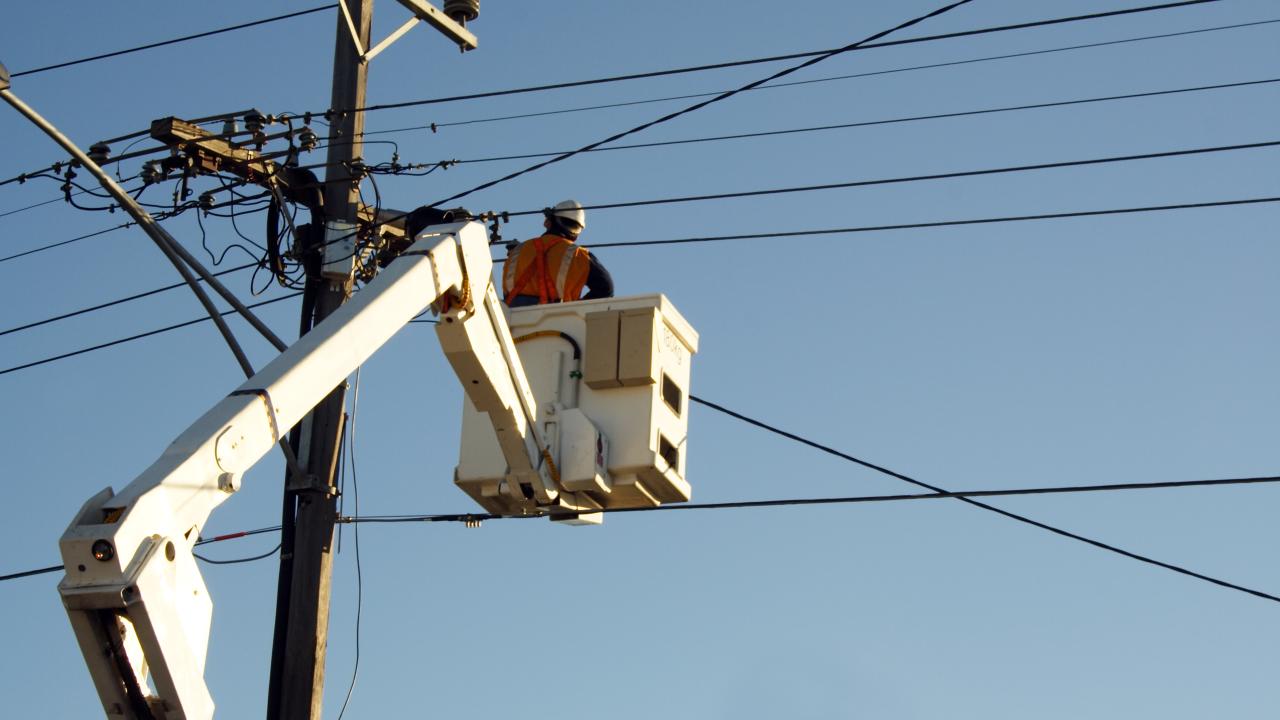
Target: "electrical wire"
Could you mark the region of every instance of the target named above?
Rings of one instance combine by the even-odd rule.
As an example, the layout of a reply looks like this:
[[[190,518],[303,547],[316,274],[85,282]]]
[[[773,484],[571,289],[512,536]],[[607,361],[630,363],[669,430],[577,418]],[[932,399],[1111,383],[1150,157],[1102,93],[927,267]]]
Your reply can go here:
[[[360,645],[363,598],[363,582],[360,549],[359,526],[353,526],[356,581],[356,610],[354,632],[354,658],[351,679],[338,718],[342,720],[356,684],[359,670],[361,643]],[[359,516],[358,479],[356,457],[356,426],[358,412],[361,368],[357,368],[353,385],[353,395],[347,439],[348,445],[348,453],[352,482],[352,496],[354,512]]]
[[[208,31],[88,57],[11,73],[10,77],[15,78],[115,57],[185,42],[289,19],[336,8],[336,3],[323,6]]]
[[[279,531],[280,526],[271,526],[252,530],[236,532],[199,540],[194,545],[199,546]],[[63,569],[64,565],[54,565],[0,576],[0,582],[55,572]],[[207,561],[216,563],[218,561]]]
[[[529,93],[683,74],[799,59],[819,57],[844,51],[842,49],[803,52],[663,70],[628,74],[584,80],[552,83],[542,85],[382,104],[341,110],[313,111],[312,115],[324,115],[328,113],[368,112]],[[854,50],[862,50],[922,43],[1113,17],[1216,2],[1221,0],[1186,0],[1140,7],[1057,18],[882,42],[867,41]]]
[[[39,247],[21,252],[6,256],[0,258],[0,262],[5,262],[34,254],[51,249],[63,246],[87,239],[95,237],[132,226],[135,224],[131,221],[125,223],[101,230]]]
[[[609,514],[765,508],[771,507],[875,503],[977,497],[1003,497],[1056,494],[1072,494],[1245,485],[1262,485],[1280,483],[1280,475],[1255,477],[1170,481],[1141,482],[936,492],[905,494],[783,499],[768,500],[670,504],[648,507],[603,509],[598,512]],[[520,520],[545,518],[545,515],[504,515],[485,513],[452,513],[443,514],[343,516],[336,519],[339,524],[384,524],[457,522],[468,524],[491,520]],[[279,525],[199,540],[197,546],[220,541],[279,531]],[[63,570],[63,565],[54,565],[0,576],[0,582]]]
[[[769,89],[894,73],[1014,58],[1182,36],[1276,23],[1279,19],[1266,20],[1078,45],[870,72],[761,86],[752,90]],[[500,91],[470,95],[414,101],[409,104],[431,104],[552,89],[693,72],[820,55],[822,50],[663,71]],[[711,96],[724,91],[701,93],[549,111],[444,123],[439,123],[361,133],[362,137],[374,135],[447,127],[506,120]],[[881,43],[871,43],[860,49],[953,38],[952,34]],[[1037,21],[1041,24],[1054,24],[1079,20],[1096,19],[1096,14]],[[1123,13],[1168,9],[1184,3],[1176,3],[1119,11]],[[966,31],[967,35],[1024,28],[1020,25]],[[1,213],[0,217],[56,202],[60,198]],[[137,157],[166,150],[167,145],[134,153]],[[243,113],[239,112],[191,121],[199,123]],[[147,135],[147,130],[112,139],[121,140]],[[23,180],[29,173],[2,181],[0,185]],[[127,156],[108,158],[107,163],[118,162]],[[382,108],[373,106],[364,111]],[[326,8],[315,8],[312,12]]]
[[[1249,477],[1180,481],[1164,481],[1034,487],[899,494],[891,494],[717,502],[713,503],[681,503],[652,506],[620,508],[604,508],[596,512],[604,514],[618,514],[761,508],[796,506],[856,504],[979,497],[1009,497],[1033,495],[1082,494],[1101,492],[1272,484],[1280,483],[1280,476]],[[371,515],[339,518],[339,522],[345,524],[371,523],[376,524],[456,522],[545,518],[550,515],[507,515],[484,513],[455,513],[451,514],[433,514]]]
[[[1280,603],[1280,597],[1210,576],[1092,539],[964,496],[954,498],[970,505],[1049,532],[1076,541],[1135,560],[1216,585]],[[945,489],[916,479],[882,466],[869,462],[735,411],[717,403],[689,394],[689,400],[693,402],[758,428],[866,468],[936,493],[948,493]]]
[[[186,287],[185,282],[178,282],[158,288],[138,293],[77,310],[6,329],[0,331],[0,336],[22,331],[100,310],[116,306],[172,290]],[[221,276],[241,271],[257,265],[256,262],[229,268],[212,274],[216,276]]]
[[[452,195],[432,204],[437,207],[499,184],[573,157],[578,154],[667,122],[732,97],[739,93],[791,74],[843,53],[851,51],[861,46],[943,14],[968,3],[973,0],[958,0],[867,37],[774,73],[768,76],[634,127],[577,149],[540,162],[525,168]]]
[[[1280,201],[1280,196],[1257,198],[1085,211],[944,221],[873,226],[834,228],[766,233],[694,237],[665,240],[629,241],[583,245],[590,248],[613,247],[629,247],[789,237],[795,237],[944,227],[1116,215],[1276,203]],[[29,363],[0,370],[1,375],[85,353],[162,333],[202,321],[194,320],[153,331]],[[296,296],[301,293],[294,294],[257,304],[252,307]],[[436,324],[433,320],[415,320],[408,322]]]
[[[210,317],[206,315],[199,318],[100,344],[0,370],[0,375],[6,374],[50,363],[56,361],[111,347],[193,325],[210,321]],[[297,292],[289,294],[245,306],[252,309],[300,296],[302,292]],[[222,317],[238,314],[234,309],[218,313]]]
[[[774,238],[795,237],[947,227],[1089,217],[1223,207],[1276,203],[1280,201],[1280,196],[1256,198],[1111,209],[969,219],[868,226],[728,235],[694,237],[663,240],[607,242],[581,245],[586,248],[617,247],[633,247]]]
[[[192,553],[195,558],[206,563],[217,565],[229,565],[246,563],[260,560],[268,558],[276,554],[281,549],[281,544],[278,543],[274,548],[262,554],[234,559],[222,560],[217,560],[206,557],[194,552]]]
[[[934,120],[976,116],[1039,109],[1073,106],[1122,100],[1148,98],[1214,90],[1274,84],[1280,82],[1280,78],[1267,79],[1115,95],[1088,98],[988,108],[974,110],[940,113],[767,131],[718,135],[656,142],[614,145],[596,148],[586,152],[596,152],[650,148],[777,136]],[[451,160],[448,164],[469,164],[555,156],[567,151],[558,151]]]
[[[646,200],[591,204],[584,205],[583,210],[599,210],[750,197],[862,187],[995,175],[1073,167],[1079,167],[1145,160],[1191,156],[1280,146],[1280,141],[1261,142],[1102,157],[1089,159],[1053,162],[897,177],[745,191],[684,196]],[[543,209],[508,212],[508,216],[512,217],[542,214]]]
[[[1185,36],[1280,23],[1280,19],[1265,20],[1204,28],[1193,30],[1133,37],[1124,39],[1083,44],[944,62],[902,67],[883,70],[833,76],[813,79],[770,84],[754,88],[750,92],[885,75],[1033,56]],[[646,99],[506,115],[449,122],[443,122],[364,132],[366,136],[425,130],[435,131],[444,128],[575,113],[714,96],[724,90],[711,92],[677,95]]]

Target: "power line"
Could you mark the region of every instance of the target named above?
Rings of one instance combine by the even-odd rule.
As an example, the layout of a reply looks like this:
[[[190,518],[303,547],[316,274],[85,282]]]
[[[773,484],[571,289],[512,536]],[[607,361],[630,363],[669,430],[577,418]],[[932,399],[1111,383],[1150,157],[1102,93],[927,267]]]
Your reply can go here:
[[[1280,141],[1264,141],[1262,142],[1103,157],[1090,159],[1053,162],[897,177],[745,191],[684,196],[658,199],[584,205],[585,210],[612,209],[739,198],[862,187],[995,175],[1051,169],[1088,166],[1154,159],[1181,157],[1280,146]],[[540,209],[506,213],[511,217],[542,214]]]
[[[1037,487],[878,495],[780,499],[707,503],[680,503],[655,506],[620,508],[605,508],[597,511],[606,514],[764,508],[772,507],[853,504],[981,497],[1003,497],[1060,494],[1079,494],[1099,492],[1207,487],[1280,483],[1280,476],[1251,477],[1180,481],[1164,481]],[[547,515],[503,515],[483,513],[462,513],[457,514],[389,515],[373,515],[341,518],[339,522],[387,524],[423,522],[455,522],[539,518]]]
[[[748,133],[742,133],[646,143],[638,143],[596,148],[586,152],[597,152],[671,146],[739,139],[746,139],[933,120],[1098,103],[1131,99],[1139,99],[1225,89],[1231,89],[1280,83],[1280,78],[1267,79],[1215,84],[1154,91],[1148,91],[1070,100],[1008,106],[956,112],[930,114]],[[530,153],[445,161],[451,164],[461,164],[491,162],[554,156],[566,151]],[[83,236],[66,241],[50,244],[8,257],[0,257],[1,262],[52,249],[93,236]],[[60,197],[0,214],[1,217],[59,201]],[[365,135],[422,129],[415,127],[369,133]],[[327,167],[325,162],[307,168]],[[697,97],[701,95],[680,97]]]
[[[43,201],[30,205],[18,208],[0,213],[0,217],[4,217],[33,209],[47,205],[64,200],[64,196],[60,196]],[[0,185],[2,185],[9,181],[0,182]]]
[[[1038,487],[859,496],[779,499],[773,500],[670,504],[650,507],[602,509],[605,514],[759,508],[772,507],[873,503],[975,497],[993,497],[1056,494],[1081,494],[1085,493],[1265,484],[1280,483],[1278,476],[1177,481],[1165,481]],[[446,522],[472,523],[491,520],[516,520],[545,518],[545,515],[501,515],[485,513],[453,513],[447,514],[344,516],[338,519],[339,523],[358,524],[441,523]],[[199,540],[197,546],[254,535],[280,531],[279,525]],[[61,564],[0,576],[0,582],[63,570]]]
[[[732,97],[740,92],[754,88],[814,65],[837,55],[847,52],[891,34],[948,12],[972,0],[958,0],[951,3],[850,44],[838,49],[832,50],[760,79],[637,126],[584,146],[577,150],[565,153],[450,196],[432,204],[436,207],[570,158],[578,154],[642,131]]]
[[[629,241],[583,245],[588,248],[649,246],[757,239],[829,235],[1002,223],[1115,215],[1275,203],[1280,202],[1279,197],[1270,197],[1098,210],[929,222],[887,225],[817,229],[797,231],[694,237],[663,240]],[[1,370],[1,375],[85,353],[166,332],[207,320],[203,318],[171,326],[72,352]],[[410,323],[436,323],[432,320],[411,320]],[[274,302],[296,296],[295,294],[267,301]],[[81,314],[93,309],[89,308],[71,314]]]
[[[769,84],[751,90],[750,92],[869,77],[1025,57],[1177,37],[1278,23],[1280,19],[1265,20],[1204,28],[1193,30],[1133,37],[1122,39],[982,57],[963,60],[926,64],[789,82]],[[678,95],[535,112],[523,113],[450,122],[445,122],[364,132],[363,136],[371,136],[429,129],[434,131],[443,128],[582,112],[713,96],[723,91]]]
[[[1275,203],[1280,201],[1280,196],[1257,198],[1097,210],[996,217],[974,219],[821,229],[794,231],[694,237],[662,240],[606,242],[582,245],[589,248],[664,245],[774,238],[845,234],[1003,223],[1116,215]]]
[[[135,223],[127,222],[122,224],[50,244],[3,257],[0,257],[0,262],[4,262],[27,256],[47,250],[63,246],[87,239],[130,227]],[[58,201],[63,198],[57,198]]]
[[[1280,603],[1280,597],[1213,577],[1092,539],[961,495],[957,500],[1025,524],[1135,560],[1220,586]],[[691,401],[761,429],[866,468],[936,493],[948,493],[945,489],[916,479],[882,466],[861,459],[737,412],[718,404],[690,394]]]
[[[0,331],[0,336],[22,331],[96,311],[116,306],[172,290],[186,287],[186,282],[178,282],[158,288],[134,294],[88,307],[6,329]],[[214,277],[222,276],[257,266],[259,263],[248,263],[243,265],[237,266],[213,273]]]
[[[220,565],[229,565],[246,563],[265,559],[274,555],[280,550],[281,545],[277,544],[274,548],[264,553],[252,556],[225,560],[217,560],[202,556],[194,552],[192,553],[195,558],[209,564]],[[61,570],[61,565],[56,567]]]
[[[339,112],[368,112],[504,96],[691,73],[822,56],[840,52],[840,48],[795,53],[663,70],[612,76],[585,80],[561,82],[542,85],[382,104],[343,110]],[[929,42],[1105,18],[1109,17],[1163,10],[1214,2],[1220,0],[1187,0],[1148,6],[984,28],[882,42],[866,42],[853,50],[863,50]],[[315,111],[314,115],[322,115],[325,111]]]
[[[310,9],[194,34],[93,56],[11,73],[12,78],[20,77],[128,54],[194,40],[302,16],[336,8],[336,3]]]
[[[2,375],[103,349],[167,332],[192,325],[210,321],[211,317],[203,316],[199,318],[100,344],[0,370],[0,375]],[[302,292],[295,292],[271,299],[247,305],[246,307],[252,309],[300,296]],[[237,314],[236,310],[230,310],[219,313],[221,317]]]
[[[617,145],[595,148],[586,152],[598,152],[671,146],[741,139],[746,139],[875,126],[930,120],[958,118],[1027,110],[1071,106],[1122,100],[1147,98],[1213,90],[1273,84],[1280,82],[1280,78],[1267,79],[1207,85],[1167,90],[1141,92],[1070,100],[996,107],[974,110],[920,115],[874,120],[767,131],[718,135],[675,140]],[[479,163],[554,156],[567,151],[558,151],[454,160],[448,162],[455,164]]]

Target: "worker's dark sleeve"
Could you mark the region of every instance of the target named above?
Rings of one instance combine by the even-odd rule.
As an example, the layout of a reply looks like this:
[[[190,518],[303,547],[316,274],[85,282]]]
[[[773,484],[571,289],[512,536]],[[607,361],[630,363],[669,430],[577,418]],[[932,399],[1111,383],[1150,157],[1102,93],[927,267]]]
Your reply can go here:
[[[586,283],[588,290],[580,299],[587,300],[614,297],[613,281],[609,272],[599,261],[594,254],[589,255],[590,264],[588,276]]]

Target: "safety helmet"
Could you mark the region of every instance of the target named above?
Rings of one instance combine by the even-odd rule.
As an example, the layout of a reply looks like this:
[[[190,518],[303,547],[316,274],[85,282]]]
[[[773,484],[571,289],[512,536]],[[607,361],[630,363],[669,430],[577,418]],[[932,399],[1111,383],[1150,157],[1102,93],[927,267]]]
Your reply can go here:
[[[556,204],[548,213],[548,217],[552,217],[568,221],[576,225],[579,230],[585,229],[585,212],[581,203],[575,200],[569,199]]]

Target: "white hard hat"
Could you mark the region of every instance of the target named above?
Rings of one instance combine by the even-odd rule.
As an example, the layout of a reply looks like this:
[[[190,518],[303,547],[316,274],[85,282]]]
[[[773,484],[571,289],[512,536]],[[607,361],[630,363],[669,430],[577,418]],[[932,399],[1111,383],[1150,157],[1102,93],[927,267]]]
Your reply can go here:
[[[569,199],[556,204],[548,215],[575,223],[581,229],[585,229],[585,212],[581,203],[575,200]]]

